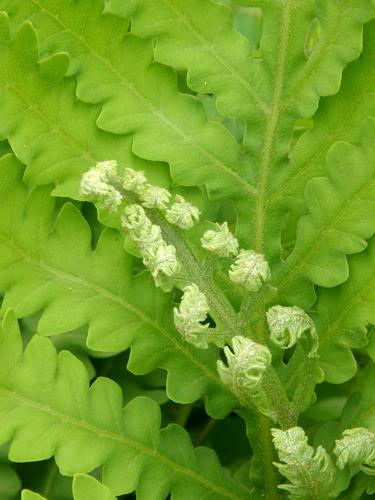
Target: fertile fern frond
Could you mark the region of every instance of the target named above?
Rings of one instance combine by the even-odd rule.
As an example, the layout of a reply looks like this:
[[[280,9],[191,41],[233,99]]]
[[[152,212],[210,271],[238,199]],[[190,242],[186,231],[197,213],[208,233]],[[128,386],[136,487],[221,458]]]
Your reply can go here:
[[[171,297],[155,288],[152,278],[144,274],[133,276],[134,259],[125,253],[123,247],[123,238],[117,231],[107,229],[101,235],[94,251],[91,247],[91,234],[88,224],[73,205],[67,204],[60,210],[51,233],[55,202],[49,195],[49,188],[39,188],[29,193],[21,178],[24,169],[9,155],[0,159],[0,192],[2,201],[0,205],[0,277],[1,289],[5,296],[2,310],[13,307],[17,316],[28,316],[42,310],[38,325],[38,333],[46,335],[57,334],[75,329],[89,323],[87,344],[95,350],[107,352],[119,352],[132,345],[129,368],[137,374],[146,373],[158,367],[167,369],[170,373],[168,380],[168,390],[170,397],[182,402],[191,402],[206,394],[211,412],[224,415],[235,404],[236,398],[221,382],[216,371],[216,356],[214,350],[202,351],[188,345],[174,327]],[[219,396],[220,404],[213,402]],[[9,212],[13,214],[12,221],[8,216]]]
[[[291,494],[291,498],[327,498],[333,487],[336,473],[332,460],[326,450],[320,445],[315,451],[308,443],[307,437],[303,429],[299,427],[295,427],[284,431],[274,428],[272,432],[274,445],[278,452],[278,456],[282,463],[275,464],[282,475],[288,479],[289,483],[280,485],[279,488],[289,491]]]
[[[345,430],[340,439],[336,441],[334,452],[337,457],[337,464],[340,469],[342,469],[347,465],[359,465],[364,472],[370,475],[375,475],[375,434],[372,432],[364,428],[359,427]]]

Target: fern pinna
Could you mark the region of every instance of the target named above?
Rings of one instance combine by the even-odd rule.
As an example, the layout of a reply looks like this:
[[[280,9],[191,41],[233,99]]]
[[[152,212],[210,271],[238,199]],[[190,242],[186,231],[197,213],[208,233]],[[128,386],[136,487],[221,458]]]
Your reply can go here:
[[[0,498],[108,500],[116,498],[161,499],[366,498],[375,493],[375,368],[375,243],[375,1],[365,0],[0,0],[0,279],[2,323],[0,331]]]

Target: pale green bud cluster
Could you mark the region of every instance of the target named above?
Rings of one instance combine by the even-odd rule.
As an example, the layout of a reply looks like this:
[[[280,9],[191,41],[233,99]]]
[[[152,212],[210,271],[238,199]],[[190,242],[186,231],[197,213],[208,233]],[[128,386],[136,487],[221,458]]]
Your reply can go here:
[[[167,190],[158,186],[147,184],[143,190],[139,194],[141,201],[142,205],[147,208],[165,210],[169,202],[171,195]]]
[[[268,310],[266,314],[270,333],[270,337],[274,344],[283,349],[287,349],[295,345],[304,332],[310,330],[315,333],[315,326],[311,318],[307,315],[305,311],[297,307],[287,307],[276,305]]]
[[[153,224],[146,214],[142,206],[137,204],[134,204],[126,206],[121,220],[122,226],[128,230],[131,237],[136,244],[142,256],[144,265],[149,269],[154,279],[156,285],[167,291],[172,290],[172,277],[179,271],[180,267],[176,257],[176,248],[172,245],[168,245],[163,238],[160,227]]]
[[[204,349],[208,348],[208,343],[205,335],[209,327],[209,324],[202,324],[202,321],[206,320],[209,308],[206,297],[194,283],[185,287],[183,290],[184,293],[179,308],[174,308],[174,321],[176,328],[184,339],[187,342],[199,348]]]
[[[351,429],[348,429],[343,432],[341,439],[336,440],[334,452],[337,457],[337,465],[341,470],[347,465],[352,466],[359,465],[362,471],[370,475],[375,475],[375,434],[367,429],[365,428],[355,428]]]
[[[316,450],[308,445],[308,440],[304,430],[300,427],[294,427],[285,431],[278,429],[272,429],[273,443],[278,452],[279,458],[283,463],[275,463],[281,474],[287,478],[290,483],[280,485],[279,488],[287,490],[293,495],[292,498],[298,497],[309,498],[327,498],[334,485],[336,472],[331,458],[325,449],[320,445]]]
[[[143,171],[137,171],[131,168],[126,168],[123,175],[122,181],[122,185],[124,189],[131,191],[138,195],[143,206],[147,208],[165,210],[169,202],[171,195],[166,189],[148,183],[147,179]]]
[[[122,179],[122,185],[125,190],[131,191],[139,195],[145,188],[147,184],[147,179],[143,171],[138,171],[131,168],[125,168]]]
[[[98,162],[95,167],[93,167],[82,175],[80,186],[80,195],[84,198],[90,201],[95,201],[104,208],[110,211],[116,211],[121,203],[122,201],[122,196],[114,187],[109,184],[110,178],[116,175],[117,171],[117,162],[113,160],[109,161]]]
[[[217,224],[218,230],[209,230],[204,233],[201,239],[202,247],[216,254],[221,257],[228,257],[231,255],[237,255],[238,251],[239,244],[236,238],[229,230],[227,222],[225,222],[221,225]]]
[[[227,366],[221,360],[217,362],[217,367],[219,375],[222,381],[234,390],[234,392],[240,396],[245,392],[251,391],[259,385],[266,370],[271,363],[272,359],[269,349],[265,346],[254,342],[250,339],[242,336],[235,336],[232,340],[232,351],[228,346],[224,347],[224,351],[227,361]]]
[[[141,204],[146,208],[164,210],[167,221],[183,229],[190,229],[199,218],[200,213],[199,209],[186,200],[180,195],[176,195],[174,203],[168,208],[171,196],[169,191],[161,187],[150,184],[147,179],[143,171],[137,171],[127,167],[124,172],[122,183],[124,189],[134,192],[140,199]]]
[[[259,291],[265,281],[270,279],[271,274],[269,265],[264,256],[252,250],[241,250],[235,261],[231,266],[229,272],[229,276],[232,281],[243,286],[251,292],[255,292]]]
[[[182,196],[177,194],[174,202],[171,207],[166,210],[165,216],[168,222],[174,225],[176,225],[182,229],[188,229],[192,228],[195,223],[199,218],[200,213],[199,209],[186,200]]]

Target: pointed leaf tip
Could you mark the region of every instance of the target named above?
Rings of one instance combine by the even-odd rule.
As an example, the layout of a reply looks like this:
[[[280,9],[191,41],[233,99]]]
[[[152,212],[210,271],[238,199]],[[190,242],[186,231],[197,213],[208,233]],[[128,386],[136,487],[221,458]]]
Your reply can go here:
[[[23,64],[29,66],[33,66],[37,61],[39,56],[38,47],[38,42],[36,30],[30,21],[25,21],[21,26],[17,32],[14,42],[17,57],[21,60]]]
[[[49,78],[55,80],[59,80],[63,78],[66,74],[68,70],[70,63],[70,57],[68,53],[64,52],[59,52],[43,60],[39,63],[42,74]]]
[[[116,498],[110,490],[105,486],[98,481],[93,477],[89,475],[85,474],[78,474],[74,476],[73,483],[73,494],[74,500],[116,500]]]
[[[27,489],[23,489],[21,495],[21,500],[47,500],[46,498],[37,493]]]

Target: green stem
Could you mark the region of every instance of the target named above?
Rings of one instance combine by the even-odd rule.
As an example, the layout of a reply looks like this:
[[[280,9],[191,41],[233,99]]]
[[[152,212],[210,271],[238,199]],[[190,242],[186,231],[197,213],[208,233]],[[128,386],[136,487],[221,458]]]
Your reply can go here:
[[[284,388],[280,380],[272,366],[270,366],[264,374],[262,380],[262,388],[271,406],[275,413],[275,417],[277,421],[282,429],[287,429],[296,425],[298,416],[292,410],[291,404],[288,398]]]
[[[276,461],[275,451],[273,446],[271,434],[271,420],[267,417],[257,412],[243,411],[237,412],[245,422],[246,426],[246,432],[254,454],[254,458],[257,458],[260,462],[263,473],[262,484],[256,485],[264,491],[261,497],[270,500],[277,500],[281,497],[278,488],[279,479],[277,471],[272,462]]]
[[[369,477],[360,472],[353,478],[352,483],[349,489],[345,493],[342,500],[360,500],[367,489]]]
[[[207,436],[216,423],[217,421],[210,417],[206,424],[193,442],[194,446],[195,447],[199,446],[204,440]]]
[[[317,358],[306,358],[302,375],[301,374],[300,382],[297,387],[292,401],[292,413],[293,417],[296,422],[298,421],[299,414],[310,404],[313,397],[313,393],[315,389],[316,381],[314,374],[318,369]]]
[[[54,460],[51,460],[48,465],[48,469],[46,474],[44,486],[42,491],[42,495],[46,497],[48,497],[50,493],[54,481],[56,476],[58,473],[58,469],[56,464]]]
[[[189,404],[185,405],[179,405],[179,406],[176,413],[175,423],[183,427],[185,427],[190,415],[193,408],[193,404]]]

